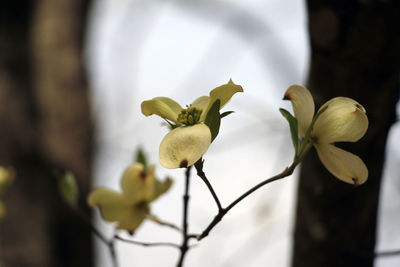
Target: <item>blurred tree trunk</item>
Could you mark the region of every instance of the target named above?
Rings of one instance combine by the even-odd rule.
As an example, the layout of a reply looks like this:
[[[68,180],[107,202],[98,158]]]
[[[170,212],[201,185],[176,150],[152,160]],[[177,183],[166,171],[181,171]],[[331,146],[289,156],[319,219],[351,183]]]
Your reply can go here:
[[[377,215],[377,209],[387,135],[390,128],[395,119],[395,108],[399,94],[400,52],[399,1],[346,1],[332,1],[308,0],[309,27],[311,46],[311,62],[308,85],[319,106],[332,97],[343,96],[354,98],[366,108],[370,124],[367,134],[357,144],[338,144],[362,158],[370,171],[368,181],[359,188],[346,184],[335,178],[322,166],[314,150],[306,157],[302,165],[298,193],[294,251],[292,265],[298,267],[360,266],[364,267],[373,266]]]
[[[6,267],[79,266],[92,267],[92,249],[90,232],[86,226],[61,200],[58,194],[56,170],[72,170],[76,174],[82,195],[82,205],[89,187],[91,171],[92,153],[92,128],[87,84],[82,59],[83,29],[86,21],[88,1],[82,0],[24,0],[18,1],[6,0],[1,3],[0,17],[0,165],[13,166],[17,173],[16,179],[6,196],[7,217],[1,224],[0,240],[2,253],[0,257]]]

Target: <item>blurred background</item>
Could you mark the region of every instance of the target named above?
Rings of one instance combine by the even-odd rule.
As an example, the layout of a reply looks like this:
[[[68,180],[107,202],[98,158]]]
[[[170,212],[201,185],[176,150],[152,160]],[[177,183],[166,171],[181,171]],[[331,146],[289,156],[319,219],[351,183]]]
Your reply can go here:
[[[0,166],[13,166],[18,176],[4,197],[7,213],[0,225],[1,261],[3,266],[112,266],[108,248],[94,236],[81,218],[61,201],[57,191],[57,174],[71,169],[76,175],[81,192],[80,203],[83,212],[91,216],[95,225],[111,238],[114,225],[102,221],[97,210],[89,211],[86,202],[87,193],[94,187],[105,186],[118,190],[121,173],[134,159],[135,152],[140,146],[147,154],[150,162],[155,164],[158,178],[172,177],[175,183],[169,192],[152,204],[152,213],[167,221],[181,225],[184,174],[182,170],[165,170],[158,162],[158,145],[167,131],[159,117],[144,117],[140,110],[140,102],[158,96],[171,97],[183,106],[231,79],[244,87],[244,93],[235,95],[223,111],[234,110],[233,114],[223,119],[220,134],[205,155],[204,169],[224,207],[253,185],[280,172],[291,163],[293,154],[287,122],[279,114],[279,106],[290,110],[290,103],[281,100],[287,87],[293,84],[308,85],[318,106],[338,95],[355,98],[366,108],[371,123],[367,135],[356,144],[338,144],[363,158],[369,169],[369,181],[358,189],[343,183],[327,172],[312,150],[294,175],[262,188],[230,212],[208,237],[188,253],[185,266],[277,266],[365,266],[394,267],[400,265],[400,253],[380,254],[400,251],[400,189],[399,176],[400,148],[396,141],[400,135],[396,112],[399,89],[400,49],[399,5],[398,1],[335,1],[253,0],[244,2],[233,0],[100,0],[94,1],[70,0],[6,1],[0,7]],[[166,247],[149,248],[117,242],[117,255],[121,266],[175,266],[179,255],[177,249]],[[189,221],[190,232],[200,233],[218,212],[213,199],[202,181],[192,173]],[[124,237],[146,242],[170,241],[179,244],[182,238],[177,232],[146,221],[132,237],[121,232]]]

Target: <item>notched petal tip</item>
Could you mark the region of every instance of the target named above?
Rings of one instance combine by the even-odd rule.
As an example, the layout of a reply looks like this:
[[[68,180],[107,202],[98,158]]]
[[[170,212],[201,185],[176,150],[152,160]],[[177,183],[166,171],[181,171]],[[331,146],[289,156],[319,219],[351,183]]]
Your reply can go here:
[[[285,96],[281,99],[284,100],[291,100],[291,97],[289,93],[287,92],[283,95]]]
[[[188,160],[185,159],[181,161],[179,167],[180,168],[187,168],[188,166]]]
[[[323,164],[328,170],[330,172],[339,179],[347,183],[352,184],[357,186],[365,183],[368,177],[368,170],[366,166],[362,160],[357,156],[347,151],[341,149],[330,144],[322,144],[320,145],[315,145],[320,159]]]
[[[359,186],[360,185],[359,180],[358,178],[352,178],[353,183],[354,181],[354,186]]]
[[[238,92],[243,92],[243,89],[241,85],[238,85],[233,82],[232,78],[231,77],[226,85],[230,85],[235,87]]]
[[[354,105],[355,109],[350,113],[354,114],[358,112],[360,112],[364,114],[366,114],[366,111],[364,107],[358,103],[355,103]]]
[[[355,105],[357,109],[365,113],[366,113],[366,111],[364,107],[358,103],[355,104]]]
[[[232,80],[231,79],[228,83],[217,87],[210,91],[209,98],[208,106],[204,109],[201,115],[200,121],[204,121],[207,115],[207,114],[216,100],[218,99],[221,101],[220,104],[220,109],[222,109],[230,100],[233,96],[235,94],[239,92],[244,92],[244,91],[241,85],[234,84]]]
[[[142,170],[139,174],[139,176],[142,180],[146,180],[147,174],[143,171]]]

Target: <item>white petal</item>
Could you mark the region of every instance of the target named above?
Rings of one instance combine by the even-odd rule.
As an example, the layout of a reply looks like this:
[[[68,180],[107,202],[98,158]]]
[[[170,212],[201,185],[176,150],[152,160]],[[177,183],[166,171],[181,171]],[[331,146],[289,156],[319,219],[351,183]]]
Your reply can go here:
[[[118,222],[117,227],[119,229],[124,229],[131,232],[135,231],[138,226],[142,223],[146,216],[149,212],[149,206],[145,202],[134,204],[123,195],[115,191],[104,188],[99,188],[91,192],[88,198],[88,204],[92,207],[99,207],[102,216],[104,220],[111,222]]]
[[[311,93],[305,87],[298,85],[291,85],[286,91],[284,95],[284,100],[290,100],[292,104],[294,113],[296,118],[298,122],[298,128],[300,136],[304,137],[305,134],[312,121],[314,114],[315,109],[315,105]]]
[[[166,97],[157,97],[150,100],[144,101],[142,102],[141,107],[142,112],[145,116],[149,116],[155,114],[161,117],[169,120],[173,122],[178,123],[177,120],[178,116],[182,109],[182,108],[178,103],[171,99]]]
[[[88,197],[88,202],[89,206],[94,207],[98,206],[101,212],[104,219],[108,221],[117,221],[121,216],[130,206],[129,201],[121,194],[112,190],[105,188],[97,188],[90,193]]]
[[[202,96],[198,98],[192,103],[192,106],[196,107],[204,111],[207,107],[209,103],[210,99],[210,97],[208,96]]]
[[[368,119],[365,113],[365,109],[358,103],[352,99],[344,97],[336,97],[325,103],[321,108],[328,107],[320,116],[315,123],[312,135],[317,138],[317,143],[349,142],[354,142],[359,140],[365,133],[368,127]]]
[[[215,88],[211,91],[210,92],[209,102],[207,107],[204,109],[202,114],[201,115],[200,121],[204,121],[206,117],[208,112],[216,100],[218,99],[221,101],[220,104],[220,109],[221,109],[229,102],[233,95],[239,92],[243,92],[243,90],[242,86],[235,84],[230,79],[228,83]]]
[[[348,183],[358,185],[363,184],[367,180],[368,174],[368,170],[363,161],[357,156],[351,153],[336,147],[330,144],[324,144],[320,145],[315,145],[320,159],[324,166],[335,176],[341,180]]]
[[[178,127],[167,134],[161,142],[159,150],[159,159],[162,166],[172,169],[186,167],[193,165],[196,161],[200,159],[207,150],[211,142],[211,133],[208,127],[203,124],[197,124],[192,126]]]

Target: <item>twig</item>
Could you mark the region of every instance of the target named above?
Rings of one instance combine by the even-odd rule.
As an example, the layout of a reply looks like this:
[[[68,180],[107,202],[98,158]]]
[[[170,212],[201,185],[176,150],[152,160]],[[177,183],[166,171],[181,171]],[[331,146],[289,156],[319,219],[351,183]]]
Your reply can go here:
[[[191,166],[186,169],[185,176],[185,186],[183,200],[183,238],[182,243],[180,247],[180,255],[179,260],[177,264],[177,267],[182,267],[185,256],[189,248],[188,243],[189,238],[188,235],[188,204],[190,196],[189,197],[190,176]]]
[[[293,172],[297,164],[293,164],[289,167],[288,167],[283,171],[279,174],[272,177],[261,182],[250,189],[244,193],[235,200],[228,206],[226,208],[222,208],[202,233],[198,235],[190,235],[187,237],[191,238],[195,238],[199,241],[207,236],[208,236],[209,233],[221,220],[231,209],[244,199],[255,191],[267,184],[286,177],[291,175]]]
[[[148,219],[154,222],[163,226],[165,226],[173,229],[178,231],[182,233],[183,231],[184,230],[172,223],[166,222],[153,215],[148,215],[147,218]]]
[[[196,171],[197,169],[197,174],[204,182],[208,188],[210,192],[213,197],[218,208],[218,212],[221,212],[223,209],[219,199],[213,188],[211,184],[207,178],[203,170],[203,161],[201,158],[195,165]]]
[[[139,245],[147,247],[165,246],[172,247],[179,249],[180,249],[180,246],[176,244],[168,242],[144,242],[125,239],[117,235],[115,235],[114,238],[121,241],[132,244]]]
[[[118,259],[116,254],[115,245],[115,231],[114,229],[114,234],[113,239],[110,240],[108,244],[109,250],[110,250],[111,258],[114,267],[118,267],[119,266]]]
[[[381,257],[396,256],[400,256],[400,249],[398,250],[387,251],[377,252],[375,253],[375,257]]]

